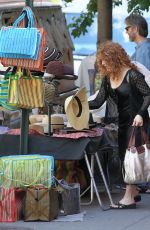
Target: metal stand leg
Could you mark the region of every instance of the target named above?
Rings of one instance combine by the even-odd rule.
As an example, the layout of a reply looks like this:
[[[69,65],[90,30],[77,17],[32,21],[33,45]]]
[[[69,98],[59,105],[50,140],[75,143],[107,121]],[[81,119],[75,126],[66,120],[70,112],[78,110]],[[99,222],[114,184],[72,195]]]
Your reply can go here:
[[[105,186],[107,192],[111,205],[113,205],[113,202],[111,194],[106,180],[102,167],[101,163],[98,156],[97,152],[93,155],[95,155],[96,159],[99,169],[100,172]]]
[[[86,203],[82,203],[80,204],[87,205],[88,205],[92,203],[94,196],[94,191],[95,189],[96,196],[98,200],[99,204],[103,210],[107,210],[108,209],[104,209],[100,196],[98,191],[97,186],[95,182],[94,175],[94,156],[96,159],[96,161],[98,165],[99,170],[103,180],[106,190],[108,196],[110,201],[111,206],[112,205],[114,204],[112,198],[107,182],[105,177],[101,163],[98,156],[97,152],[92,155],[91,156],[91,167],[86,153],[85,154],[85,161],[90,175],[91,183],[89,187],[81,194],[81,198],[90,188],[90,193],[91,197],[90,201]]]
[[[99,195],[97,187],[95,181],[94,176],[91,169],[87,155],[86,153],[85,156],[84,155],[86,163],[90,176],[92,182],[92,186],[90,187],[94,187],[95,191],[99,204],[103,210],[104,210],[102,202]],[[90,204],[92,202],[94,194],[92,193],[94,193],[93,188],[91,191],[92,195],[91,193],[91,199],[92,197]]]
[[[94,198],[93,183],[92,179],[91,179],[89,187],[88,187],[84,190],[80,196],[81,198],[85,193],[86,195],[86,193],[90,188],[90,197],[91,195],[90,200],[89,202],[82,203],[80,204],[87,205],[88,205],[92,203]],[[94,174],[94,155],[92,155],[91,158],[91,164],[90,168],[93,176]],[[88,168],[87,161],[86,163],[86,164]]]

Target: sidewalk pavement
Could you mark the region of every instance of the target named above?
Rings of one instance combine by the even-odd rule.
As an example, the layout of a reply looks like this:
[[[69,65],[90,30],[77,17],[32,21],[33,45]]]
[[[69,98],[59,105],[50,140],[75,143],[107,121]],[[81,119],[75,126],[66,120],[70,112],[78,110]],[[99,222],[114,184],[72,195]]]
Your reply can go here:
[[[83,221],[69,222],[53,222],[55,221],[47,222],[27,222],[19,221],[15,223],[0,223],[0,230],[142,230],[142,229],[146,230],[150,230],[150,194],[141,194],[142,198],[142,201],[137,203],[137,209],[119,210],[111,210],[103,211],[99,205],[96,198],[94,200],[91,205],[81,206],[81,212],[85,212],[85,215],[83,217]],[[118,190],[119,191],[113,191],[112,196],[114,201],[118,201],[122,196],[122,192]],[[102,199],[105,205],[109,205],[108,200],[106,193],[102,192],[104,193],[100,193]],[[88,199],[84,198],[84,201]]]

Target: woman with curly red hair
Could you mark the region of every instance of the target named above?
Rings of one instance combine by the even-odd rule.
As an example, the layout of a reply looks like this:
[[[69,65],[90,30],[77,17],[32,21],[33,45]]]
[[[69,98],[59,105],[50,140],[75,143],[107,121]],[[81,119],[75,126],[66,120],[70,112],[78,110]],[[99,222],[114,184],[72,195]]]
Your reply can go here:
[[[127,148],[132,125],[133,126],[142,126],[146,129],[149,117],[147,109],[150,104],[150,89],[145,80],[143,75],[139,72],[138,72],[137,68],[131,61],[125,50],[124,50],[120,44],[109,41],[105,42],[106,43],[101,44],[97,52],[96,61],[96,66],[98,71],[103,77],[102,83],[99,92],[94,100],[89,102],[89,106],[91,110],[99,108],[109,98],[111,102],[106,108],[106,115],[113,116],[114,110],[118,119],[118,137],[119,155],[122,163],[123,163],[125,152]],[[118,203],[110,207],[116,209],[127,209],[136,208],[136,201],[139,201],[140,199],[138,192],[135,185],[126,185],[126,191],[122,199]],[[141,143],[139,140],[135,142],[137,146]]]

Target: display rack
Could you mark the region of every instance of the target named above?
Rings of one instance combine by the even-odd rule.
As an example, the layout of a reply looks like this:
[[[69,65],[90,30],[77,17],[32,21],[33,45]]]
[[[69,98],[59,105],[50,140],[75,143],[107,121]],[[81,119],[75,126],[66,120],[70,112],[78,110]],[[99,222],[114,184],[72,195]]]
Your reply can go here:
[[[20,146],[19,150],[20,154],[27,154],[28,152],[28,138],[29,122],[29,110],[27,109],[20,109],[22,110],[21,117],[21,126],[20,141]],[[25,2],[27,7],[28,5],[31,8],[33,8],[33,0],[26,0]],[[27,25],[27,22],[26,23]]]

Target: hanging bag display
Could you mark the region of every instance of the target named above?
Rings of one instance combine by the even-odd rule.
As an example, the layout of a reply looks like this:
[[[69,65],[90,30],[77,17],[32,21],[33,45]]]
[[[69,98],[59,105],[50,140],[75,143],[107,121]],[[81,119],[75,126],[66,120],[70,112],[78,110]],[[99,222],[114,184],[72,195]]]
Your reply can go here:
[[[15,106],[16,106],[19,108],[27,108],[25,109],[39,108],[44,106],[44,90],[43,81],[42,77],[36,76],[32,76],[31,72],[28,69],[25,76],[19,67],[18,70],[16,74],[11,76],[9,80],[9,97],[8,101],[10,105]]]
[[[124,162],[124,181],[129,184],[134,184],[146,182],[150,182],[150,145],[149,145],[147,136],[143,127],[140,127],[142,143],[142,145],[138,147],[135,147],[135,135],[136,127],[133,127],[131,134],[130,140],[129,141],[128,148],[126,151]]]
[[[37,22],[33,13],[30,7],[25,7],[22,12],[20,16],[14,23],[12,27],[2,27],[2,29],[0,33],[0,38],[2,42],[0,46],[0,53],[1,61],[4,66],[19,66],[24,68],[28,68],[33,70],[42,71],[43,69],[43,65],[44,53],[46,45],[46,34],[43,28],[37,28]],[[21,27],[25,24],[25,20],[26,16],[28,20],[28,24],[27,28],[23,28]]]

